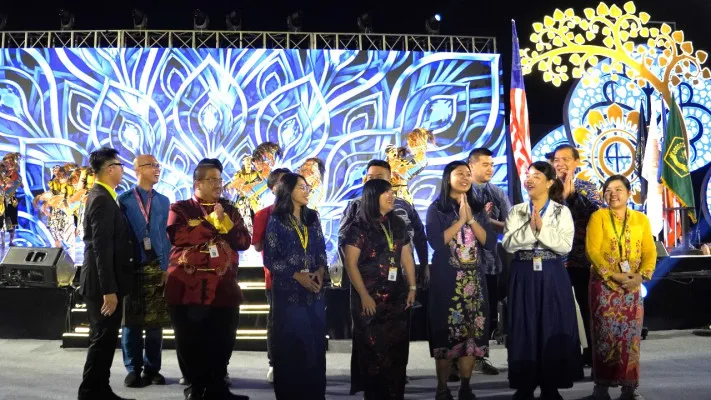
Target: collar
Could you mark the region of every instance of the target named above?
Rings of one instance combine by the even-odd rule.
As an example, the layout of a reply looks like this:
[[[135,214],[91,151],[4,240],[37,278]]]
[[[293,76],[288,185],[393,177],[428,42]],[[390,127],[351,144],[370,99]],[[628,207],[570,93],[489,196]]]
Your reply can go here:
[[[115,190],[106,184],[97,179],[93,182],[96,184],[98,184],[106,189],[115,201],[117,198],[117,194]]]

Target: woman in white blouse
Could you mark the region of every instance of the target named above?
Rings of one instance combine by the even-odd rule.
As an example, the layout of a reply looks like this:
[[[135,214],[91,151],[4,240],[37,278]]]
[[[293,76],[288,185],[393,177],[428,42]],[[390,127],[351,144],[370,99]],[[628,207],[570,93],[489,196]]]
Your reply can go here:
[[[562,260],[571,249],[574,232],[573,218],[567,207],[561,205],[563,187],[549,163],[539,161],[532,164],[525,178],[525,186],[531,201],[513,206],[506,221],[503,242],[503,246],[507,252],[514,253],[509,280],[509,304],[507,344],[510,388],[517,389],[513,400],[533,400],[535,388],[541,387],[541,400],[563,399],[557,389],[571,387],[582,371],[582,364],[575,308],[571,284]]]

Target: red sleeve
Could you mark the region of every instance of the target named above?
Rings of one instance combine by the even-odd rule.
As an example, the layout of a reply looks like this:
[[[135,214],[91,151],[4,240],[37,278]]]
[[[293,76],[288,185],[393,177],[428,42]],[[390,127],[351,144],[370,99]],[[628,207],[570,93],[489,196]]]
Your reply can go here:
[[[264,239],[269,218],[270,214],[268,207],[258,211],[254,216],[253,221],[253,226],[252,245],[256,245],[262,242]]]
[[[189,223],[188,218],[183,211],[178,203],[175,203],[170,206],[167,225],[167,230],[171,244],[177,247],[188,247],[203,244],[209,240],[213,239],[217,235],[217,231],[211,224],[204,220],[198,219],[194,219],[194,227]]]

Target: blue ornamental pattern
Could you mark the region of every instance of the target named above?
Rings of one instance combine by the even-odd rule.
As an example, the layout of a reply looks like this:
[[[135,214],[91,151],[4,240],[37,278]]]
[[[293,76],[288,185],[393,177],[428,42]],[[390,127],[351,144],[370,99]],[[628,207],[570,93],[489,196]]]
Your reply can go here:
[[[165,167],[157,190],[173,201],[188,198],[192,192],[191,171],[202,157],[219,158],[225,166],[225,181],[240,167],[240,158],[265,140],[279,143],[285,154],[277,165],[295,169],[307,157],[318,157],[326,161],[325,193],[319,209],[329,250],[334,249],[340,216],[348,201],[358,195],[365,165],[373,157],[383,158],[387,144],[402,145],[406,134],[415,127],[429,128],[436,136],[436,145],[428,153],[428,167],[409,183],[418,211],[423,212],[436,194],[442,167],[451,161],[463,159],[471,148],[484,145],[504,160],[504,115],[498,54],[483,54],[326,50],[197,49],[7,49],[0,51],[0,152],[19,151],[23,156],[21,167],[24,180],[20,209],[21,229],[18,235],[23,245],[43,246],[51,243],[49,232],[30,202],[33,196],[45,190],[53,165],[74,162],[86,166],[89,152],[106,145],[118,149],[123,163],[130,164],[137,153],[151,153]],[[135,183],[135,173],[128,167],[119,192]],[[505,166],[496,169],[496,184],[505,185]]]

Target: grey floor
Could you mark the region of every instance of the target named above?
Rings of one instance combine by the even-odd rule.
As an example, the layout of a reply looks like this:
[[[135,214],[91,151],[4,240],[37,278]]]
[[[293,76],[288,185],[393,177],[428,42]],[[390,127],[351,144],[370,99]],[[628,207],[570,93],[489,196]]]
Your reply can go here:
[[[75,399],[86,352],[82,349],[60,349],[60,341],[14,340],[0,340],[0,399],[24,400],[43,399]],[[651,332],[647,340],[643,342],[641,391],[648,400],[711,400],[711,337],[697,337],[686,331]],[[274,399],[271,387],[264,381],[267,368],[266,354],[255,352],[234,352],[229,370],[232,379],[234,392],[248,394],[254,399]],[[169,381],[167,386],[138,389],[124,388],[122,384],[125,373],[122,365],[120,351],[117,351],[112,370],[112,386],[119,395],[139,399],[182,399],[182,386],[178,385],[179,372],[174,351],[166,350],[163,354],[163,372]],[[408,370],[411,381],[407,387],[406,399],[434,399],[434,363],[429,357],[426,342],[412,342]],[[328,368],[327,399],[359,399],[363,396],[348,396],[350,355],[347,342],[336,342],[327,356]],[[477,397],[481,399],[510,399],[513,391],[508,388],[505,372],[497,376],[475,375],[472,381]],[[561,391],[565,399],[582,399],[591,393],[592,382],[578,382],[573,389]],[[500,346],[494,346],[491,359],[495,366],[506,368],[506,351]],[[620,391],[612,391],[615,399]]]

